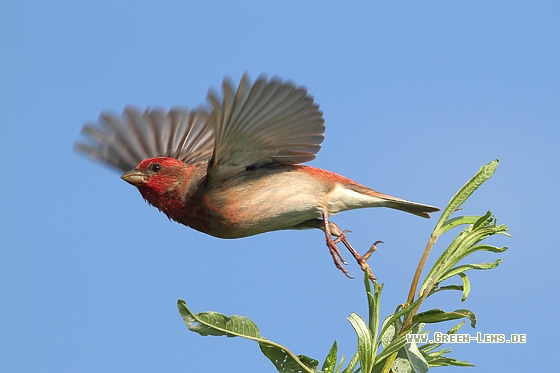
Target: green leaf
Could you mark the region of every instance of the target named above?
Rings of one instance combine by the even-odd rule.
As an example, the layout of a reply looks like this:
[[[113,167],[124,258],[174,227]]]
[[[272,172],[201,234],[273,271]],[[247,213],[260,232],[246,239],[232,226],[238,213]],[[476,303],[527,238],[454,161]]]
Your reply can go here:
[[[422,303],[423,299],[419,298],[414,301],[414,302],[407,306],[399,310],[393,314],[388,316],[384,321],[380,335],[382,339],[383,338],[388,328],[392,325],[398,322],[399,318],[414,309],[418,304]],[[399,328],[400,330],[400,325]]]
[[[429,361],[430,367],[454,366],[465,367],[472,367],[476,365],[469,363],[466,361],[459,361],[453,358],[443,357],[439,357],[441,358],[435,358]]]
[[[371,368],[373,362],[374,354],[374,345],[372,340],[372,336],[370,335],[370,331],[364,320],[359,315],[355,313],[351,313],[347,318],[356,332],[358,340],[358,354],[361,368],[363,372],[369,372]]]
[[[438,292],[446,290],[454,290],[463,291],[463,286],[462,286],[454,284],[451,285],[439,286],[432,291],[429,295],[431,295]]]
[[[195,314],[188,308],[183,300],[178,299],[178,309],[188,329],[203,336],[216,336],[239,337],[256,341],[259,345],[263,354],[268,357],[278,370],[279,372],[292,373],[301,373],[299,372],[311,373],[315,372],[318,365],[318,361],[303,355],[296,356],[286,348],[274,342],[268,340],[260,336],[259,330],[255,323],[246,317],[235,315],[229,317],[219,313],[211,311]]]
[[[395,339],[396,335],[396,329],[395,325],[391,323],[392,324],[386,324],[386,328],[384,325],[383,331],[384,330],[383,334],[381,335],[380,342],[384,349],[385,348]]]
[[[335,340],[321,368],[322,373],[334,373],[336,368],[337,354],[337,343]]]
[[[447,321],[456,319],[465,318],[469,319],[471,322],[471,326],[474,328],[476,324],[476,316],[471,310],[461,309],[450,312],[446,312],[442,310],[437,309],[433,309],[428,311],[424,312],[418,314],[413,317],[413,321],[419,323],[421,322],[426,323],[435,323]]]
[[[286,349],[281,346],[275,344],[267,343],[267,341],[259,341],[259,346],[264,355],[271,361],[279,372],[284,373],[289,373],[314,372],[318,366],[318,361],[303,355],[294,356]]]
[[[476,245],[472,247],[469,250],[469,254],[478,251],[487,251],[495,253],[500,253],[505,251],[509,248],[507,247],[498,247],[490,245],[484,244],[480,244],[482,245]],[[503,234],[508,236],[510,235],[504,232],[498,232],[496,233]]]
[[[503,261],[500,259],[495,260],[497,261],[491,262],[482,263],[474,264],[467,264],[458,266],[451,269],[445,273],[441,275],[440,280],[441,282],[455,275],[463,275],[464,277],[464,272],[468,270],[486,270],[495,268]]]
[[[364,279],[366,282],[366,292],[368,300],[369,325],[369,329],[372,340],[372,345],[375,346],[377,345],[377,338],[379,329],[380,315],[380,297],[383,285],[373,281],[374,289],[373,295],[371,292],[371,288],[369,287],[370,281],[367,272],[364,272]]]
[[[467,321],[462,321],[450,329],[445,333],[450,334],[456,334],[462,327],[465,323]]]
[[[184,301],[178,300],[178,308],[185,323],[190,330],[204,336],[212,335],[213,336],[222,336],[233,337],[238,336],[256,340],[260,338],[260,333],[258,328],[255,323],[246,317],[235,315],[229,317],[219,313],[211,311],[194,314],[187,308]]]
[[[440,229],[440,235],[448,231],[449,230],[462,225],[470,225],[476,223],[476,221],[481,217],[479,216],[460,216],[448,220],[444,223]]]
[[[436,351],[432,351],[442,345],[442,343],[430,343],[418,347],[428,363],[430,367],[445,366],[459,366],[463,367],[468,366],[475,366],[465,361],[459,361],[455,359],[444,356],[444,354],[450,353],[452,351],[450,349],[446,348]],[[456,334],[461,328],[465,323],[465,321],[462,321],[447,331],[447,334]]]
[[[453,213],[458,210],[461,206],[479,186],[483,184],[487,179],[491,177],[497,168],[499,162],[497,159],[481,167],[477,173],[452,197],[448,205],[444,210],[433,232],[438,236],[441,228]]]
[[[396,353],[402,348],[407,345],[406,334],[403,334],[394,339],[376,356],[375,360],[374,371],[376,371],[380,366],[384,366],[387,359],[391,357],[392,355]]]
[[[442,281],[460,272],[452,269],[458,262],[474,252],[479,251],[503,252],[508,248],[499,248],[489,245],[476,245],[482,240],[494,234],[507,234],[507,226],[503,225],[495,225],[495,219],[490,211],[486,214],[479,217],[474,224],[469,225],[461,232],[457,236],[440,256],[427,275],[420,289],[420,294],[423,294],[427,289],[429,293],[433,293],[434,288]],[[484,269],[483,267],[475,268],[474,266],[469,269]],[[463,267],[462,271],[470,268]]]
[[[407,342],[406,338],[406,334],[403,334],[392,340],[389,345],[382,350],[378,356],[377,355],[376,361],[385,359],[386,358],[391,354],[396,352],[405,346],[406,346]]]
[[[347,367],[342,373],[353,373],[355,368],[359,361],[359,356],[358,352],[356,352]],[[342,363],[342,358],[341,360],[341,365]],[[339,368],[340,370],[340,367]]]
[[[463,288],[461,301],[464,302],[467,298],[470,292],[471,287],[470,286],[470,282],[467,276],[463,273],[459,273],[458,275],[460,276],[463,283],[462,289]]]
[[[304,363],[307,367],[313,370],[316,370],[319,364],[319,361],[308,356],[302,354],[298,354],[297,357],[298,358],[300,362]],[[301,371],[302,370],[298,368],[297,371]]]
[[[400,357],[397,356],[392,362],[390,372],[395,372],[414,373],[413,368],[411,363],[408,359]],[[400,355],[400,350],[399,353]]]
[[[364,271],[364,282],[368,303],[369,326],[371,333],[371,335],[375,336],[377,335],[379,320],[379,310],[380,298],[381,292],[383,288],[383,284],[380,284],[375,281],[372,282],[370,279],[367,271]],[[374,291],[372,293],[371,284],[373,283],[374,287]]]
[[[425,356],[434,356],[438,355],[438,356],[444,353],[448,353],[452,350],[448,349],[443,349],[439,351],[429,354],[427,353],[441,346],[444,343],[435,343],[431,342],[433,343],[428,343],[418,347],[423,352]],[[467,321],[462,321],[447,331],[446,334],[456,334],[462,327],[465,323]]]
[[[397,355],[397,359],[401,358],[406,360],[410,363],[411,367],[411,372],[424,373],[428,371],[429,367],[428,363],[420,351],[415,343],[408,343],[405,347],[401,349]],[[393,371],[397,371],[401,372],[402,370],[393,369]]]

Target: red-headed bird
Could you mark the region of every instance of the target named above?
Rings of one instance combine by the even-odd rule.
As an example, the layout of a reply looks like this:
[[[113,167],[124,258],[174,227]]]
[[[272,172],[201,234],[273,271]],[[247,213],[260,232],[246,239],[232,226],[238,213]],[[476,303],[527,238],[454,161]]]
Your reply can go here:
[[[164,213],[171,219],[197,230],[219,238],[239,238],[276,230],[318,228],[324,231],[327,245],[336,266],[348,276],[341,262],[345,263],[336,245],[340,241],[347,247],[363,269],[374,278],[365,261],[372,250],[362,257],[347,241],[345,234],[328,217],[344,210],[369,207],[387,207],[404,211],[426,218],[439,208],[408,201],[378,192],[335,173],[302,164],[314,159],[324,138],[324,121],[322,113],[304,88],[273,78],[259,77],[253,85],[244,74],[236,92],[228,78],[223,81],[223,99],[211,90],[208,95],[209,108],[190,111],[182,108],[176,108],[168,111],[149,109],[143,112],[131,107],[125,108],[122,118],[102,112],[97,124],[85,124],[82,129],[88,141],[75,144],[75,148],[93,158],[100,160],[125,172],[121,178],[137,187],[144,199]]]

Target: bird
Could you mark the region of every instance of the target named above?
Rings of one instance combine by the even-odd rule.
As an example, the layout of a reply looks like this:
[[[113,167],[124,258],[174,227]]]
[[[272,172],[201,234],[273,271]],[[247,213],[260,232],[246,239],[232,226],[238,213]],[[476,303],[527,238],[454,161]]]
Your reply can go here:
[[[120,178],[136,187],[145,200],[176,222],[218,238],[231,239],[250,236],[272,231],[291,229],[320,229],[324,232],[326,245],[337,268],[347,276],[351,277],[342,264],[347,264],[336,244],[342,243],[372,280],[376,280],[366,261],[381,241],[377,241],[366,254],[360,255],[347,239],[348,230],[342,230],[329,218],[337,213],[358,208],[387,207],[427,218],[439,208],[398,198],[374,190],[336,173],[304,164],[316,158],[324,139],[325,125],[322,111],[306,89],[289,80],[261,75],[253,83],[245,72],[236,88],[230,77],[223,78],[221,95],[213,89],[209,90],[206,104],[190,110],[185,107],[139,109],[128,105],[120,116],[104,110],[97,121],[84,123],[81,132],[84,138],[74,143],[75,150],[125,173]]]

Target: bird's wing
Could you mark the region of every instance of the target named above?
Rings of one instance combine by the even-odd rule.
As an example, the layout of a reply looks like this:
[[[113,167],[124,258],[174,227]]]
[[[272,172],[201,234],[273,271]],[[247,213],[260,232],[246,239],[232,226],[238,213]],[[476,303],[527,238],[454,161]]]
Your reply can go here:
[[[272,163],[285,164],[298,164],[314,159],[324,138],[324,121],[322,113],[304,88],[297,87],[292,83],[274,79],[268,80],[262,75],[253,85],[248,81],[248,77],[244,74],[236,92],[228,78],[223,81],[223,100],[219,99],[212,90],[207,96],[211,106],[210,123],[215,132],[214,154],[208,168],[209,182],[222,179],[242,171],[249,167]]]
[[[199,164],[207,162],[211,159],[214,146],[214,135],[213,128],[207,124],[208,114],[203,110],[192,111],[182,108],[176,108],[169,110],[153,109],[142,112],[134,107],[125,107],[122,117],[107,113],[102,113],[97,123],[86,123],[81,130],[86,136],[86,142],[77,142],[74,147],[92,158],[97,159],[122,171],[127,171],[137,166],[143,159],[157,157],[166,157],[175,158],[190,164]]]

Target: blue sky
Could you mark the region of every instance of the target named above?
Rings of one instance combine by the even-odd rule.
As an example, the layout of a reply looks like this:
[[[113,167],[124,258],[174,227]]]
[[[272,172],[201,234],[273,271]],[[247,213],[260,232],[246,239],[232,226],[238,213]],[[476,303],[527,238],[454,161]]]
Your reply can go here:
[[[359,268],[352,262],[347,268],[357,279],[348,281],[333,265],[320,231],[275,232],[238,240],[219,240],[174,223],[144,202],[136,190],[121,180],[118,174],[71,151],[83,122],[95,121],[102,110],[121,111],[125,105],[194,107],[204,102],[208,88],[218,87],[227,73],[237,82],[243,73],[277,75],[306,86],[323,110],[327,128],[322,150],[312,165],[335,171],[382,192],[441,207],[483,165],[498,157],[501,163],[495,175],[465,204],[463,214],[483,214],[490,209],[514,236],[491,240],[496,245],[511,247],[505,254],[478,254],[473,261],[505,260],[496,270],[471,273],[472,294],[463,305],[458,294],[442,295],[426,306],[470,309],[478,315],[477,329],[463,328],[463,332],[526,333],[526,345],[452,345],[454,357],[477,364],[476,371],[532,370],[556,352],[554,311],[558,305],[557,278],[559,257],[555,235],[559,202],[560,44],[560,5],[555,2],[371,2],[337,3],[289,1],[276,4],[254,1],[222,2],[57,2],[53,4],[23,1],[0,6],[0,154],[3,161],[0,243],[0,371],[135,371],[274,372],[274,368],[253,342],[235,339],[203,337],[186,330],[175,304],[182,297],[194,312],[209,310],[248,316],[259,325],[262,335],[301,353],[323,361],[334,339],[339,342],[339,352],[350,356],[356,349],[355,335],[346,317],[353,311],[365,316],[366,304]],[[344,229],[352,229],[351,242],[362,250],[378,239],[386,242],[370,261],[384,286],[381,314],[386,315],[405,300],[412,275],[436,219],[426,220],[385,208],[346,212],[332,219]],[[448,325],[430,329],[447,331]]]

